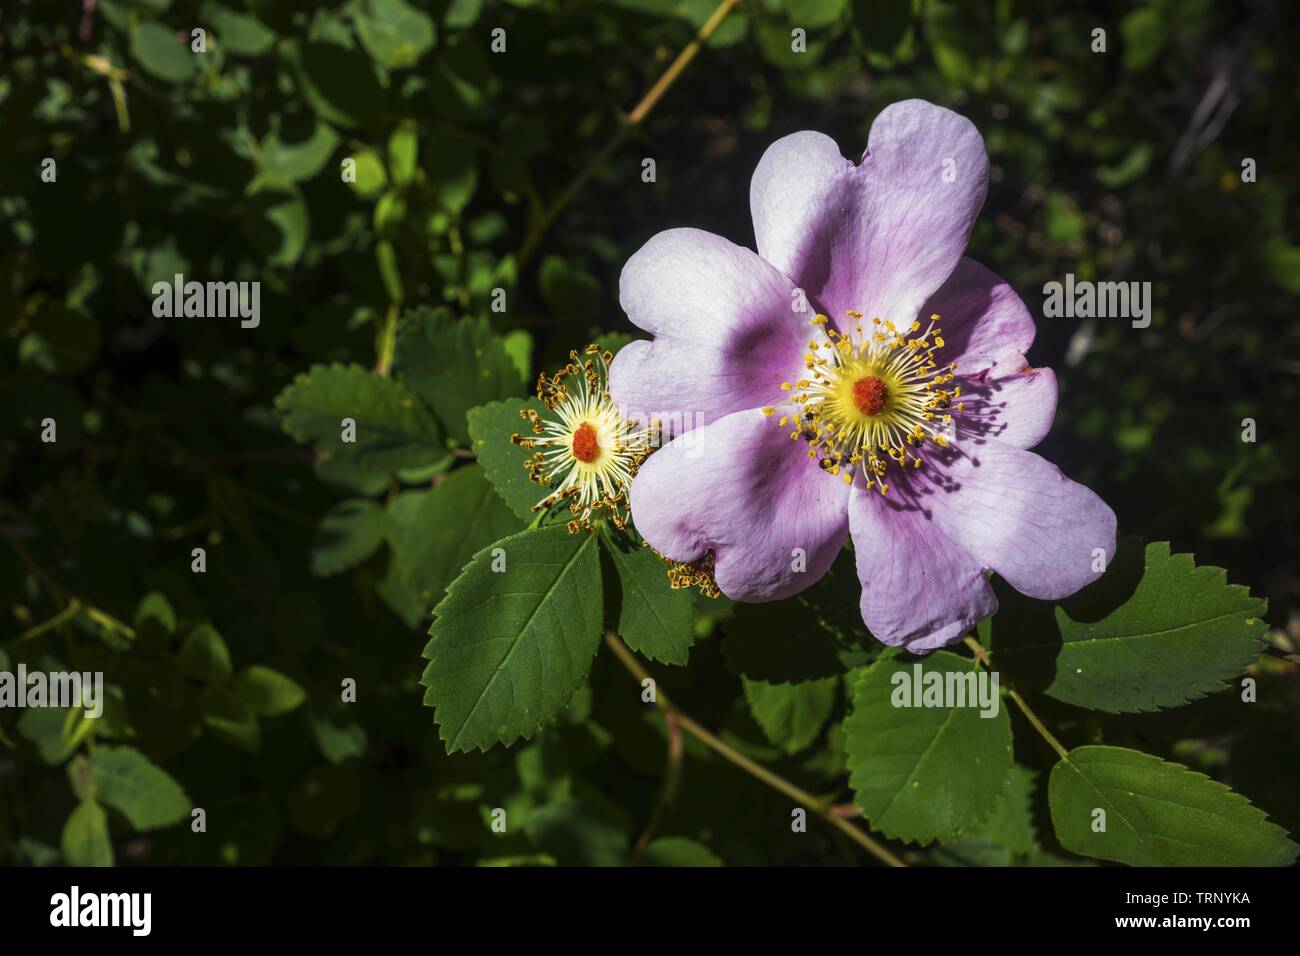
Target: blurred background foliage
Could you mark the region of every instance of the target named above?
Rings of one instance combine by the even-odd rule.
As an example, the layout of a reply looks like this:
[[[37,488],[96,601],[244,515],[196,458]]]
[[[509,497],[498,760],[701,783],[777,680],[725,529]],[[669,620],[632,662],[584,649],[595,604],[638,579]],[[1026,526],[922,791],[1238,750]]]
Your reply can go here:
[[[657,230],[692,224],[749,245],[748,177],[769,142],[797,129],[822,129],[856,158],[875,114],[895,100],[921,96],[966,113],[984,134],[992,159],[989,196],[970,253],[1008,279],[1040,316],[1044,282],[1075,277],[1153,283],[1153,324],[1141,331],[1120,320],[1041,319],[1031,361],[1056,367],[1062,390],[1056,426],[1040,451],[1115,507],[1122,533],[1170,541],[1268,598],[1276,644],[1297,638],[1300,339],[1300,232],[1296,224],[1297,8],[1283,0],[1054,3],[1037,0],[746,0],[643,121],[550,219],[549,210],[716,6],[711,0],[330,0],[312,4],[261,0],[8,0],[0,11],[0,388],[1,665],[106,671],[112,697],[102,722],[51,711],[0,711],[0,863],[353,863],[622,862],[659,797],[665,750],[663,719],[633,707],[640,689],[604,654],[562,720],[529,743],[475,755],[446,756],[417,687],[428,612],[468,554],[456,517],[487,488],[476,468],[451,470],[470,442],[454,377],[487,351],[503,398],[602,332],[631,332],[616,302],[621,263]],[[430,401],[446,448],[422,466],[391,475],[314,454],[282,432],[273,399],[315,363],[390,363],[397,317],[413,307],[412,328],[436,327],[459,347],[429,360],[447,386]],[[1294,833],[1300,695],[1293,672],[1263,704],[1227,711],[1220,697],[1141,720],[1108,719],[1106,740],[1124,739],[1227,780]],[[750,863],[848,862],[859,852],[827,827],[791,834],[788,803],[688,740],[685,778],[643,861]],[[840,701],[807,739],[774,743],[755,722],[718,635],[780,624],[701,603],[690,667],[664,672],[665,689],[726,740],[821,794],[844,790]],[[180,273],[188,279],[261,281],[261,322],[153,316],[151,286]],[[918,862],[1055,860],[1042,806],[1029,807],[1029,839],[907,852]],[[1059,704],[1050,714],[1071,744],[1100,739],[1098,720]],[[498,835],[489,828],[494,807],[528,823]],[[491,540],[521,525],[495,504]],[[189,806],[207,810],[207,834],[191,833]],[[57,444],[40,442],[44,418],[57,420]],[[791,52],[791,29],[806,30],[807,52]],[[1256,420],[1258,441],[1242,442],[1242,419]],[[206,572],[191,571],[193,548],[206,548]],[[206,29],[206,52],[190,49],[195,27]],[[356,703],[339,699],[346,678],[356,680]],[[493,29],[505,30],[506,52],[491,52]],[[506,289],[508,309],[491,311],[495,288]],[[458,496],[429,497],[446,479]]]

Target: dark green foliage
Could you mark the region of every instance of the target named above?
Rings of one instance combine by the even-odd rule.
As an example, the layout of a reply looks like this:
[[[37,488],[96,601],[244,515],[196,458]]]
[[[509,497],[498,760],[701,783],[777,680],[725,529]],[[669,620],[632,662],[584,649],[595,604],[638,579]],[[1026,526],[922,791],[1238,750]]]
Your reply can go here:
[[[807,791],[863,810],[862,824],[910,864],[1180,863],[1285,864],[1294,860],[1300,761],[1295,624],[1300,583],[1300,348],[1294,307],[1300,284],[1293,5],[1284,3],[833,0],[746,0],[638,127],[551,217],[549,211],[716,6],[712,1],[100,0],[95,5],[7,0],[0,11],[0,504],[0,669],[103,671],[103,716],[72,708],[0,709],[0,864],[754,865],[871,862],[868,855],[810,812],[806,833],[791,829],[792,803],[687,734],[678,738],[601,637],[618,630],[667,698],[737,751]],[[1059,604],[1026,600],[995,581],[1004,608],[979,633],[1004,681],[999,716],[889,706],[890,678],[915,664],[865,633],[851,553],[803,595],[770,605],[739,605],[669,588],[664,565],[632,532],[571,535],[522,467],[533,383],[592,340],[616,350],[633,333],[617,303],[621,264],[658,230],[693,224],[750,245],[748,177],[771,141],[801,128],[826,131],[856,160],[882,107],[917,96],[963,111],[986,137],[993,176],[969,254],[1012,282],[1039,320],[1031,361],[1056,369],[1062,401],[1041,453],[1106,499],[1130,541],[1099,584]],[[1070,272],[1080,279],[1152,282],[1153,324],[1041,318],[1042,285]],[[260,318],[155,315],[155,283],[260,282]],[[1062,759],[1004,694],[1013,682],[1069,753]],[[977,668],[960,643],[923,663],[944,672]],[[491,570],[500,545],[511,573]]]

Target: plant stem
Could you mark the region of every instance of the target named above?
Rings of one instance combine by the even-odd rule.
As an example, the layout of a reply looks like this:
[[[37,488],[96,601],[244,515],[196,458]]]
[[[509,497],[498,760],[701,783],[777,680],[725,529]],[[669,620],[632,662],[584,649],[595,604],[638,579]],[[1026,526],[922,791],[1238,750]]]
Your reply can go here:
[[[108,630],[115,631],[123,634],[133,641],[136,636],[135,630],[121,621],[98,608],[93,606],[84,606],[83,611],[88,618]]]
[[[902,867],[906,865],[890,851],[838,813],[823,800],[804,790],[737,751],[695,721],[670,702],[666,695],[656,688],[656,705],[668,715],[672,715],[682,729],[694,736],[720,756],[789,798],[800,807],[808,808],[889,866]],[[650,676],[626,645],[612,632],[606,632],[605,641],[624,667],[641,683]]]
[[[391,368],[395,347],[397,321],[399,313],[399,304],[391,301],[387,314],[385,324],[381,333],[379,355],[374,370],[381,376],[387,376]]]
[[[1050,732],[1029,706],[1022,696],[1013,688],[1008,688],[1008,695],[1015,702],[1026,718],[1036,730],[1057,753],[1062,759],[1068,759],[1068,752],[1055,736]],[[991,655],[973,636],[967,636],[964,640],[965,644],[972,649],[977,659],[986,667],[991,667]]]
[[[48,631],[53,629],[78,616],[81,612],[82,608],[79,601],[73,599],[71,603],[61,611],[45,622],[26,631],[13,639],[12,643],[16,644],[28,640],[33,639]]]
[[[1053,748],[1062,759],[1068,759],[1069,753],[1045,726],[1030,708],[1022,696],[1015,689],[1008,689],[1009,695],[1022,711],[1024,715],[1040,734]]]
[[[115,630],[134,640],[136,635],[133,629],[98,607],[85,603],[49,576],[35,559],[16,537],[6,533],[2,534],[19,555],[30,572],[43,583],[52,600],[58,603],[66,603],[63,609],[44,623],[24,632],[14,639],[13,643],[32,639],[81,615],[109,630]]]
[[[668,743],[665,774],[660,794],[649,821],[633,849],[632,858],[634,862],[638,860],[650,842],[668,808],[675,802],[682,774],[684,751],[679,717],[675,711],[670,710],[665,712],[665,718],[668,734]]]
[[[629,114],[621,120],[619,127],[592,160],[577,175],[534,223],[519,251],[517,261],[520,268],[530,259],[547,230],[600,166],[604,164],[617,149],[640,124],[695,57],[728,15],[743,0],[722,0],[709,18],[689,44],[685,47]]]

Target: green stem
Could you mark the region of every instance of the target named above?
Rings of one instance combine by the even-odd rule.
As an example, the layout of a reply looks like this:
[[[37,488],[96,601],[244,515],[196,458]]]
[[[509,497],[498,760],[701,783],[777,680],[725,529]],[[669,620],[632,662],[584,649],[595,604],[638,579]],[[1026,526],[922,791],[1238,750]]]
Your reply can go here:
[[[379,355],[374,370],[381,376],[387,376],[391,369],[395,348],[397,322],[399,314],[399,306],[398,302],[392,302],[389,307],[384,327],[381,334]]]
[[[119,632],[134,640],[136,636],[135,630],[109,614],[93,606],[85,606],[83,609],[86,616],[91,620],[107,629]]]
[[[1013,688],[1008,688],[1008,695],[1015,702],[1026,718],[1035,729],[1058,754],[1062,759],[1068,759],[1068,751],[1048,729],[1033,711],[1023,697]],[[965,644],[972,649],[977,659],[986,667],[991,667],[991,655],[973,636],[967,636],[964,640]]]
[[[670,702],[664,693],[656,689],[656,705],[667,714],[672,714],[683,730],[690,733],[720,756],[792,800],[798,806],[808,808],[889,866],[902,867],[906,865],[889,850],[837,813],[823,800],[804,790],[737,751],[695,721]],[[650,676],[626,645],[612,632],[606,632],[604,640],[624,667],[641,683]]]
[[[92,605],[87,604],[71,593],[51,577],[47,573],[17,538],[4,533],[4,536],[19,555],[30,572],[43,583],[51,598],[57,603],[67,602],[65,608],[47,621],[19,635],[13,642],[17,643],[37,637],[78,616],[83,615],[103,627],[120,632],[132,639],[136,636],[133,629],[106,612]]]
[[[669,807],[675,802],[682,774],[684,751],[679,718],[675,711],[670,710],[665,712],[665,718],[668,734],[668,744],[664,779],[660,794],[650,819],[632,851],[632,861],[637,861],[647,847]]]
[[[83,611],[79,600],[73,599],[71,603],[56,615],[43,623],[24,632],[13,639],[12,643],[17,644],[37,637],[49,631],[78,616]]]

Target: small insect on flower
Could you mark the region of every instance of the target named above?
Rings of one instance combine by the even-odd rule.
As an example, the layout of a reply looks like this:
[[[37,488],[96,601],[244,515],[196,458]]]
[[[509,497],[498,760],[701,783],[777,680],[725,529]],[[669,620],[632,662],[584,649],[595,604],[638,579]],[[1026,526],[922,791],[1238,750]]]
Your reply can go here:
[[[531,422],[531,435],[512,435],[512,443],[539,450],[524,463],[531,479],[553,490],[532,508],[540,513],[567,499],[573,519],[567,524],[571,533],[590,530],[593,518],[602,514],[618,529],[624,528],[628,512],[627,492],[634,475],[653,447],[656,430],[624,419],[609,396],[607,384],[608,365],[613,355],[592,343],[581,354],[571,350],[569,363],[552,376],[540,374],[536,394],[550,413],[545,416],[529,408],[520,413]]]

